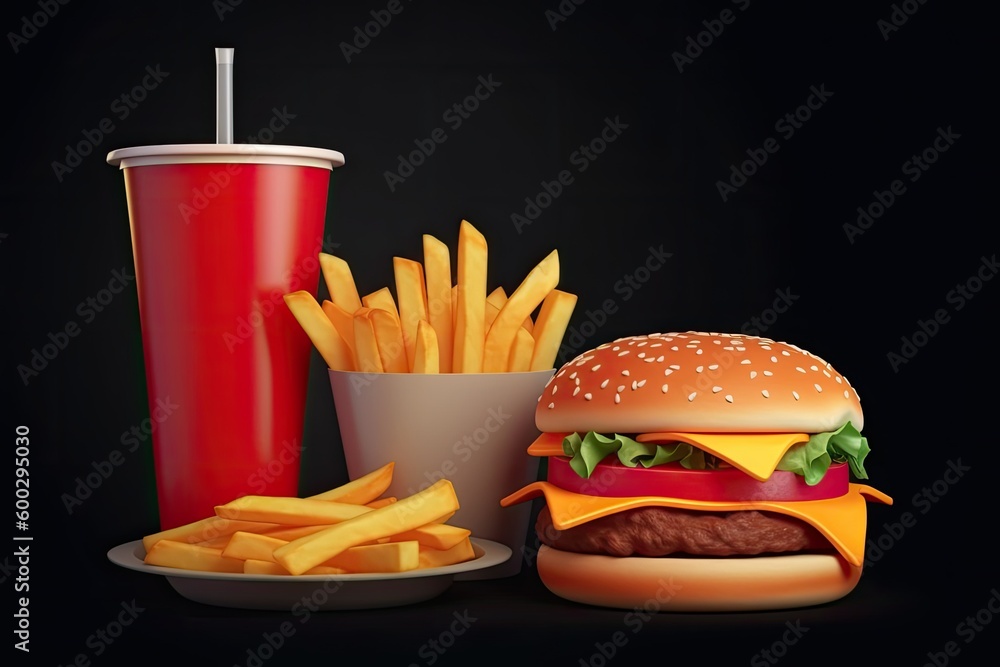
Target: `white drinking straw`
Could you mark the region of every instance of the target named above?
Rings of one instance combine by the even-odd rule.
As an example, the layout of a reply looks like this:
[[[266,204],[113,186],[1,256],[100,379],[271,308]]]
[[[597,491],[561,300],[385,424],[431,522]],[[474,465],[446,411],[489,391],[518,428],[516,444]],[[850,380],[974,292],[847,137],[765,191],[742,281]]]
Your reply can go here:
[[[234,48],[216,48],[217,79],[216,83],[217,95],[217,120],[216,143],[223,144],[233,144],[233,99],[232,95],[233,85],[232,76],[234,57]]]

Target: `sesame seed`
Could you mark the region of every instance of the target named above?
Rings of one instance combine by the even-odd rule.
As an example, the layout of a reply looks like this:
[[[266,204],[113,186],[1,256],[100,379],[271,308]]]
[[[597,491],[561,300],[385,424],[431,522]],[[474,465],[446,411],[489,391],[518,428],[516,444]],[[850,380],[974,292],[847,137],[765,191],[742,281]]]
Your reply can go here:
[[[765,344],[761,344],[760,347],[765,350],[771,350],[771,347]]]
[[[708,365],[709,370],[716,370],[720,367],[719,366],[718,364],[714,364],[709,366]]]
[[[557,373],[556,377],[560,377],[565,374],[566,370],[564,368]]]
[[[699,348],[697,349],[696,350],[696,354],[700,355],[703,354],[703,349]]]
[[[736,349],[736,350],[742,352],[746,350],[746,348],[741,346],[737,346]]]
[[[637,381],[633,380],[632,383],[631,388],[633,391],[637,389],[638,385]]]
[[[667,384],[663,384],[661,387],[662,394],[663,393],[667,393],[668,391],[668,386]]]
[[[752,363],[750,359],[744,359],[741,361],[741,365],[748,365]]]
[[[828,370],[822,370],[823,374],[827,377],[832,377]]]
[[[843,393],[845,398],[849,398],[849,392],[846,390],[845,389]]]
[[[615,394],[614,400],[616,404],[619,404],[621,401],[621,395],[619,394]]]
[[[795,370],[801,373],[805,373],[806,371],[801,367],[796,365]]]
[[[656,361],[655,360],[653,357],[648,357],[643,360],[643,361],[647,363],[651,363]]]
[[[642,387],[646,384],[646,380],[644,379],[642,380],[637,382],[636,384],[637,388],[641,388]]]
[[[665,360],[665,356],[664,355],[660,355],[660,356],[656,358],[656,362],[662,362]]]
[[[648,347],[654,348],[663,346],[662,345],[662,343],[653,343],[655,344],[652,344]]]
[[[675,370],[680,370],[681,367],[679,365],[673,364],[674,365],[670,365],[669,368]]]
[[[552,409],[556,406],[555,405],[553,401],[552,403],[548,404],[548,408],[551,409]]]
[[[771,356],[770,359],[772,362],[776,363],[777,361],[777,357],[775,356]]]
[[[687,397],[689,402],[693,402],[693,401],[697,394],[697,392],[691,392]]]
[[[606,379],[601,383],[600,388],[602,389],[606,388],[610,380]]]
[[[575,385],[578,386],[579,386],[581,382],[580,378],[575,378],[574,381]]]
[[[762,390],[761,393],[765,398],[769,398],[769,392],[765,389],[766,390]]]
[[[619,352],[617,356],[621,357],[626,355],[629,354],[629,350],[625,350],[621,352]]]
[[[719,386],[713,386],[712,391],[714,393],[718,393],[723,389]]]
[[[621,347],[617,345],[612,348],[613,351],[617,351],[621,349]]]
[[[664,370],[664,375],[667,376],[671,375],[673,372],[673,370],[668,368]]]
[[[629,376],[630,375],[630,371],[626,369],[621,371],[621,375],[625,376]]]
[[[590,369],[595,372],[601,368],[601,364],[597,364]]]
[[[577,376],[577,372],[574,371],[574,372],[569,375],[569,379],[575,379]]]
[[[733,351],[735,348],[732,346],[725,346],[721,349],[728,351]]]
[[[679,351],[679,347],[675,345],[676,346],[672,346],[671,349],[673,351]]]
[[[751,379],[753,379],[757,376],[757,372],[755,371],[751,371],[749,375]]]
[[[792,393],[793,397],[797,402],[800,398],[800,394],[799,396],[798,392],[793,390]]]
[[[585,400],[589,401],[592,400],[593,397],[591,393],[585,393],[584,396]]]
[[[819,369],[816,365],[812,365],[811,367],[810,365],[810,370],[814,371],[818,371]]]
[[[733,399],[732,395],[728,395],[728,393],[725,397],[725,400],[729,403],[733,403]]]
[[[578,385],[574,390],[572,395],[575,396],[580,392],[580,388]]]
[[[625,385],[619,385],[617,388],[617,392],[620,393],[624,391],[625,387]]]
[[[782,350],[781,354],[784,356],[788,357],[791,356],[789,352],[786,350]]]
[[[696,372],[701,373],[703,370],[704,368],[705,367],[700,365],[695,368]]]
[[[839,375],[835,377],[835,381],[839,384],[843,383],[842,382],[842,378]]]
[[[822,387],[818,384],[814,384],[814,388],[815,388],[817,392],[821,393],[822,391]]]
[[[773,376],[773,372],[771,371],[765,370],[764,372],[763,370],[763,375],[769,377]]]

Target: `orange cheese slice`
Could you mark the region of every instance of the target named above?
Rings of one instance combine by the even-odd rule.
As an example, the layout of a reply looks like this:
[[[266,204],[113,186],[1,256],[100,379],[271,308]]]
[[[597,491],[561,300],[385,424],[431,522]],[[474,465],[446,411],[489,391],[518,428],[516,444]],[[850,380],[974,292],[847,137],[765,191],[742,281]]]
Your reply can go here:
[[[867,517],[866,498],[891,505],[893,499],[868,485],[850,484],[848,493],[840,497],[821,500],[789,502],[771,501],[707,501],[651,496],[625,498],[593,496],[573,493],[547,482],[534,482],[503,499],[500,504],[505,507],[544,495],[555,529],[565,530],[604,516],[639,507],[656,506],[708,511],[742,511],[751,510],[772,511],[797,518],[816,528],[853,565],[862,566]]]
[[[638,442],[653,444],[680,442],[688,443],[725,461],[759,481],[767,481],[784,454],[795,444],[808,441],[810,435],[802,433],[701,433],[660,432],[641,434],[635,437]],[[542,433],[526,450],[529,455],[543,457],[564,455],[562,446],[563,440],[570,433]]]
[[[554,432],[550,433],[543,433],[527,448],[527,453],[532,456],[542,457],[563,456],[564,452],[562,446],[564,438],[571,434],[568,432]]]
[[[754,433],[750,434],[714,433],[689,433],[666,432],[642,434],[636,437],[637,442],[648,443],[685,442],[722,459],[759,481],[765,481],[771,476],[782,457],[793,444],[808,441],[810,435],[801,433]]]

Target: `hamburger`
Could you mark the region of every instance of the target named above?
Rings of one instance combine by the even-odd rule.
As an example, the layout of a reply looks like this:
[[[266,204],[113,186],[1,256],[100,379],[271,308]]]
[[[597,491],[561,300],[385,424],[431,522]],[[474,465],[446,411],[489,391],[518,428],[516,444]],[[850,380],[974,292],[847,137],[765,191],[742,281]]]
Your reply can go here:
[[[540,543],[536,567],[545,586],[558,596],[581,603],[618,608],[646,607],[655,599],[658,609],[682,611],[740,611],[809,606],[839,599],[854,589],[862,573],[868,501],[892,504],[890,496],[857,481],[868,479],[864,464],[869,451],[859,396],[848,380],[823,359],[791,344],[754,336],[699,332],[636,335],[601,345],[576,357],[556,371],[539,398],[535,423],[542,435],[528,447],[527,454],[547,458],[546,480],[533,482],[501,500],[504,507],[544,496],[535,527]]]

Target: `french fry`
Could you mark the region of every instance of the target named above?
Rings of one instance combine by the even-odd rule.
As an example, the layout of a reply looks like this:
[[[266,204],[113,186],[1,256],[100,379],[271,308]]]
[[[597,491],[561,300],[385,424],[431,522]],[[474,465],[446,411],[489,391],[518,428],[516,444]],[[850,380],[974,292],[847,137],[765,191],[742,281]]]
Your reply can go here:
[[[232,535],[228,544],[221,552],[224,557],[242,560],[253,559],[258,560],[273,561],[273,551],[277,548],[286,544],[287,540],[279,539],[274,537],[239,531]]]
[[[354,354],[354,341],[353,314],[341,306],[329,300],[324,300],[321,306],[324,312],[335,328],[347,345],[352,355]]]
[[[384,372],[391,373],[405,373],[409,371],[406,349],[400,322],[393,314],[381,309],[368,309],[368,316],[374,331],[379,356]]]
[[[531,334],[525,328],[521,327],[516,330],[515,338],[510,353],[506,370],[509,372],[525,372],[529,370],[535,345],[535,341]]]
[[[201,520],[148,535],[142,538],[143,546],[148,553],[156,543],[162,540],[187,543],[199,543],[230,536],[240,530],[258,532],[278,527],[273,523],[267,523],[244,521],[236,521],[216,516],[212,516]]]
[[[427,297],[428,320],[433,328],[436,335],[439,354],[439,372],[448,373],[452,372],[454,333],[452,293],[452,275],[450,255],[448,246],[432,235],[424,234],[422,238],[423,242],[424,268]]]
[[[363,307],[384,310],[391,313],[399,322],[399,313],[394,299],[388,287],[384,287],[362,298]]]
[[[194,543],[200,546],[216,549],[224,549],[228,544],[232,536],[230,535],[225,535]]]
[[[383,498],[380,498],[366,504],[366,506],[372,509],[378,509],[385,506],[393,503],[399,500],[395,497],[387,497]]]
[[[416,341],[416,332],[419,320],[428,320],[427,297],[423,266],[418,262],[400,257],[393,257],[393,264],[400,321],[404,343],[406,348],[406,356],[408,368],[412,370]]]
[[[332,501],[353,504],[366,504],[372,502],[384,493],[391,484],[395,463],[391,461],[375,470],[339,486],[324,492],[309,497],[310,499]]]
[[[554,367],[559,348],[578,300],[578,296],[554,288],[543,300],[535,326],[534,337],[535,343],[529,369],[533,371],[549,369]]]
[[[325,561],[320,565],[341,568],[349,572],[358,573],[383,572],[401,572],[418,568],[419,562],[419,544],[415,541],[400,541],[381,544],[365,545],[352,547]]]
[[[319,304],[309,292],[304,290],[283,295],[285,302],[330,369],[337,370],[355,370],[350,348],[338,332]]]
[[[505,303],[486,336],[484,350],[483,372],[502,372],[507,369],[511,346],[522,323],[557,285],[559,278],[559,267],[558,252],[554,250],[535,266]]]
[[[354,312],[355,348],[355,364],[356,370],[368,373],[384,373],[373,323],[368,315],[372,309],[363,307]]]
[[[412,530],[395,534],[389,538],[392,542],[413,540],[419,543],[422,548],[427,547],[440,550],[450,549],[471,536],[471,531],[465,528],[444,524],[431,523]]]
[[[201,571],[238,573],[243,571],[243,561],[224,557],[221,549],[214,549],[193,544],[160,539],[147,553],[144,559],[145,564]]]
[[[452,483],[446,479],[441,479],[425,489],[385,507],[331,526],[326,530],[293,541],[275,550],[274,559],[293,574],[300,574],[328,560],[350,548],[430,523],[447,513],[456,511],[460,508]]]
[[[502,287],[496,287],[487,297],[487,306],[486,331],[488,331],[499,311],[507,301],[507,295]],[[534,326],[530,315],[522,322],[522,327],[531,333]],[[491,312],[491,306],[495,309]]]
[[[327,253],[319,253],[319,261],[323,277],[332,301],[349,312],[353,312],[362,307],[362,303],[349,265],[345,260]]]
[[[454,342],[453,372],[466,373],[478,373],[484,371],[485,311],[487,279],[487,245],[484,236],[470,223],[463,220],[460,227],[458,250],[456,320]]]
[[[421,546],[418,560],[420,568],[442,567],[459,563],[474,559],[475,555],[474,549],[469,538],[465,538],[453,547],[443,550],[426,547]]]
[[[279,525],[278,527],[260,532],[261,535],[285,541],[291,541],[298,538],[315,533],[328,528],[330,524],[319,524],[321,525],[301,526],[297,526]]]
[[[256,574],[279,575],[291,576],[291,574],[280,565],[272,561],[255,560],[250,559],[243,562],[243,572],[246,574]],[[346,570],[339,568],[320,565],[304,573],[310,575],[336,575],[349,574]]]
[[[421,320],[418,324],[416,345],[414,355],[413,373],[439,373],[441,358],[435,331],[428,322]]]
[[[257,521],[287,525],[308,526],[323,524],[333,524],[355,518],[363,514],[377,511],[365,506],[332,501],[303,498],[247,495],[215,507],[216,515],[224,518]]]

